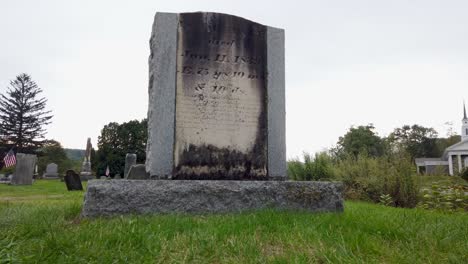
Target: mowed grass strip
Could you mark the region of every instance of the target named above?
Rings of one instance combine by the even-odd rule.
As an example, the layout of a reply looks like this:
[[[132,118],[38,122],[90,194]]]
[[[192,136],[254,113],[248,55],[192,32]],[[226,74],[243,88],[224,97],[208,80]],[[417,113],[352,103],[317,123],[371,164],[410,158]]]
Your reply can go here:
[[[67,192],[63,181],[38,181],[32,186],[0,186],[0,197],[18,197],[15,201],[0,200],[0,259],[13,262],[38,263],[266,263],[434,263],[465,263],[468,258],[468,213],[444,213],[412,209],[402,209],[357,202],[347,202],[345,212],[341,214],[330,213],[314,214],[303,212],[281,212],[270,210],[237,214],[126,216],[110,218],[84,219],[79,218],[84,192]],[[64,195],[60,198],[50,198],[50,195]],[[25,201],[24,197],[35,197]]]

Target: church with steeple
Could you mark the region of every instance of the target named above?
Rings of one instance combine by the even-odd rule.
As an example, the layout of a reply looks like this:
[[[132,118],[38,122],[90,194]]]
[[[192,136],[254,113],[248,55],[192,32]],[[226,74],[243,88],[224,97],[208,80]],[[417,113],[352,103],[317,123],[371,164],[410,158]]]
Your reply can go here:
[[[464,141],[468,140],[468,119],[466,111],[465,104],[464,105],[464,117],[462,121],[462,126],[461,141]]]
[[[463,116],[461,130],[461,141],[445,149],[443,156],[440,158],[418,158],[415,160],[417,168],[418,174],[423,170],[425,174],[432,174],[440,172],[440,168],[446,171],[450,175],[454,175],[461,172],[464,168],[468,168],[468,118],[465,103],[463,105]]]

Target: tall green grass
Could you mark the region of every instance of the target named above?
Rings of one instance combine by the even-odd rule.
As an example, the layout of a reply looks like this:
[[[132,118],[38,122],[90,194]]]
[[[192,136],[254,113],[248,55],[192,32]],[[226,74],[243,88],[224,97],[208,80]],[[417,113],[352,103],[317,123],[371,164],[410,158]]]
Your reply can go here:
[[[391,205],[401,207],[414,207],[418,201],[418,188],[413,180],[414,169],[409,157],[403,154],[396,154],[380,157],[370,157],[366,155],[350,156],[340,159],[334,159],[325,153],[318,153],[314,158],[309,154],[304,154],[304,163],[296,159],[288,162],[288,176],[293,180],[331,180],[342,181],[345,186],[345,197],[349,199],[379,202],[381,196],[388,195],[392,198]]]
[[[292,212],[267,210],[237,214],[127,216],[109,218],[83,219],[79,217],[84,192],[66,192],[63,182],[55,181],[43,181],[28,187],[4,186],[0,189],[0,198],[15,193],[15,202],[0,200],[0,258],[5,263],[236,263],[464,263],[468,257],[468,213],[444,213],[413,209],[394,208],[360,202],[345,202],[345,213],[329,213],[313,214],[305,212]],[[49,193],[62,194],[62,200],[50,197]]]

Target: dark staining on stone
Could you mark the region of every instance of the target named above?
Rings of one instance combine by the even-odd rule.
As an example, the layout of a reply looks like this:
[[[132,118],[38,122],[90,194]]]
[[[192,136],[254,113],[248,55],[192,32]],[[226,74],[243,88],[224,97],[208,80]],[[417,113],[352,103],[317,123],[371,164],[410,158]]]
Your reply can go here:
[[[266,59],[266,27],[260,24],[239,17],[215,13],[198,13],[183,13],[179,15],[180,22],[179,30],[183,36],[179,54],[183,57],[183,64],[178,67],[183,78],[190,78],[195,75],[201,78],[208,72],[215,80],[221,79],[229,83],[232,78],[244,78],[250,80],[253,89],[258,89],[260,96],[260,112],[257,124],[257,134],[248,154],[229,147],[221,148],[211,145],[196,145],[190,144],[179,154],[177,164],[174,168],[173,179],[221,180],[268,180],[267,161],[267,119],[266,106],[267,96],[265,75]],[[201,101],[207,100],[202,94],[195,94],[206,88],[193,85],[187,85],[183,87],[185,94],[195,96]],[[210,69],[204,69],[204,64]],[[204,104],[198,104],[201,108]]]
[[[153,88],[154,76],[155,75],[151,74],[148,85],[148,86],[151,91]]]
[[[174,170],[173,179],[178,180],[263,180],[267,180],[266,169],[266,162],[260,157],[263,155],[256,155],[255,150],[246,154],[239,151],[227,149],[225,148],[221,149],[211,145],[196,146],[192,144],[181,154],[179,164]]]

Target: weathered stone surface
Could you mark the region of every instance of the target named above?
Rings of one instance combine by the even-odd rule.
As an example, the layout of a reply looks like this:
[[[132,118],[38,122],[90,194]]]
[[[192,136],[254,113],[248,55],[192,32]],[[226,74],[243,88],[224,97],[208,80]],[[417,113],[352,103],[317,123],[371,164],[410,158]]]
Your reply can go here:
[[[284,31],[259,24],[239,17],[224,14],[199,12],[177,14],[157,13],[150,42],[151,54],[149,61],[150,74],[149,93],[147,160],[145,165],[152,178],[226,180],[284,180],[286,173],[285,140],[284,67]]]
[[[11,184],[16,185],[31,185],[33,181],[33,177],[35,165],[36,165],[37,159],[36,155],[17,153],[16,156],[16,166],[14,174],[11,180]]]
[[[271,179],[280,180],[285,180],[287,174],[286,153],[286,145],[285,130],[286,126],[285,121],[285,56],[284,50],[285,50],[284,30],[276,28],[267,27],[266,43],[268,47],[266,56],[267,58],[267,90],[268,102],[267,106],[268,130],[268,174]]]
[[[138,165],[133,165],[130,169],[128,174],[127,175],[126,179],[141,180],[149,179],[150,178],[148,173],[146,172],[144,164],[136,164]]]
[[[46,172],[44,173],[43,178],[48,179],[57,179],[59,178],[58,169],[58,165],[54,163],[49,163],[46,168]]]
[[[68,191],[79,190],[83,190],[82,183],[80,177],[75,171],[71,170],[67,170],[65,175],[64,180],[66,184]]]
[[[85,156],[84,160],[82,164],[82,168],[80,174],[82,180],[86,180],[92,178],[91,162],[90,161],[92,148],[91,139],[89,138],[88,137],[86,147]]]
[[[86,181],[94,179],[98,178],[94,176],[93,177],[92,173],[84,173],[86,174],[80,173],[80,177],[81,181]]]
[[[136,154],[127,153],[125,159],[124,176],[124,178],[126,178],[129,171],[131,167],[132,166],[136,164],[137,156]]]
[[[343,188],[341,183],[321,182],[264,181],[211,181],[189,180],[150,180],[144,181],[126,180],[108,182],[96,181],[90,181],[86,191],[82,215],[87,217],[106,216],[125,214],[176,213],[204,213],[235,212],[268,208],[292,210],[304,210],[313,212],[332,211],[343,212]]]
[[[150,42],[150,47],[151,53],[149,59],[149,86],[148,91],[149,95],[148,114],[148,136],[146,156],[146,171],[151,172],[151,174],[161,178],[171,178],[173,167],[173,158],[175,106],[175,95],[177,47],[177,33],[178,19],[177,14],[165,13],[157,13],[154,20]]]
[[[199,12],[179,14],[177,62],[175,137],[173,179],[237,180],[245,179],[254,180],[267,180],[267,168],[266,69],[266,26],[238,17],[224,14]]]
[[[80,175],[87,176],[92,175],[91,166],[91,162],[89,161],[84,161],[82,164],[82,169],[80,173]]]

